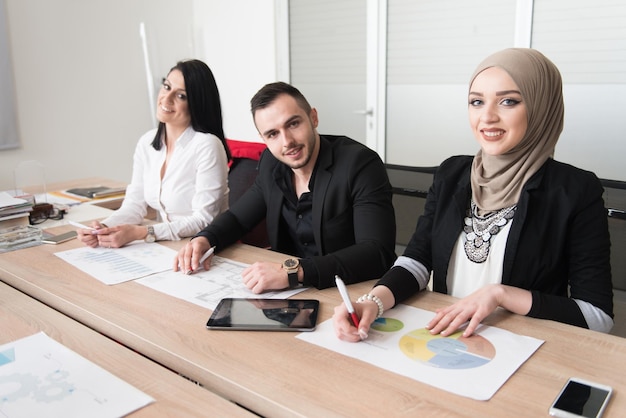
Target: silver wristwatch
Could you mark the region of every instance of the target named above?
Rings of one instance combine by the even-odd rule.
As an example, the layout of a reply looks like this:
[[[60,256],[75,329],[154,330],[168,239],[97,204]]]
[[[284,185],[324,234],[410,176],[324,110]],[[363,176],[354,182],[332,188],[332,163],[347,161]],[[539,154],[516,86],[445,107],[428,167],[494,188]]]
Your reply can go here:
[[[147,234],[145,238],[145,242],[150,243],[152,243],[156,241],[156,237],[153,226],[147,226],[148,233]]]

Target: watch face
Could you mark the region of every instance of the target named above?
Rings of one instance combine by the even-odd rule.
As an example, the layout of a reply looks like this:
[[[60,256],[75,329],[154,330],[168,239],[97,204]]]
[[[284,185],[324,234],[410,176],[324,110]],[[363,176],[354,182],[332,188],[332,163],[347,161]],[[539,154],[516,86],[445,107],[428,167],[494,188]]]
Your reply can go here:
[[[283,266],[287,269],[291,269],[296,268],[299,264],[299,260],[295,259],[288,259],[284,261]]]
[[[145,238],[145,242],[151,243],[156,241],[156,237],[154,232],[154,228],[152,226],[148,226],[148,233],[146,237]]]

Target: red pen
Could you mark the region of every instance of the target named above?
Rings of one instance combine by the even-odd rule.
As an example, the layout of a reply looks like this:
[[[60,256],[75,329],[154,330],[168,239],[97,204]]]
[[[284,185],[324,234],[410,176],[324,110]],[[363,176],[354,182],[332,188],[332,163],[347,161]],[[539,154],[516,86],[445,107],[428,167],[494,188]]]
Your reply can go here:
[[[355,327],[359,328],[359,319],[355,311],[351,302],[345,285],[342,279],[336,274],[335,279],[337,287],[350,315],[350,317]]]

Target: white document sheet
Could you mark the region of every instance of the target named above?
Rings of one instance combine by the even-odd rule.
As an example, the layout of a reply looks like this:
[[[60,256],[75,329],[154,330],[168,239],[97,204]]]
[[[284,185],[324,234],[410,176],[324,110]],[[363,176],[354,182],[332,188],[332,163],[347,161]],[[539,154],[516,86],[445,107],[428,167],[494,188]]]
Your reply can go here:
[[[404,305],[399,305],[385,313],[385,316],[374,323],[367,339],[361,342],[353,343],[341,341],[334,334],[332,319],[324,322],[318,326],[315,332],[300,333],[297,338],[427,384],[459,395],[479,400],[489,400],[517,369],[540,347],[543,341],[530,337],[518,335],[499,328],[481,325],[474,335],[468,338],[461,337],[460,332],[448,337],[433,336],[423,327],[435,316],[432,312]]]
[[[172,269],[177,251],[156,243],[146,243],[142,241],[134,241],[121,248],[108,249],[100,247],[95,248],[85,247],[54,253],[55,255],[95,278],[108,285],[116,284]]]
[[[243,284],[241,273],[249,265],[217,256],[213,256],[209,271],[201,269],[190,275],[185,275],[180,272],[166,271],[137,280],[136,282],[161,292],[212,310],[214,309],[222,298],[261,298],[284,299],[307,289],[303,288],[289,290],[268,292],[256,295]]]
[[[25,204],[28,203],[25,199],[15,197],[10,194],[6,191],[0,191],[0,209],[15,206],[20,206]]]
[[[0,416],[10,418],[29,417],[61,417],[65,418],[78,417],[103,418],[124,416],[153,402],[152,398],[139,390],[42,333],[38,333],[28,337],[0,346]]]

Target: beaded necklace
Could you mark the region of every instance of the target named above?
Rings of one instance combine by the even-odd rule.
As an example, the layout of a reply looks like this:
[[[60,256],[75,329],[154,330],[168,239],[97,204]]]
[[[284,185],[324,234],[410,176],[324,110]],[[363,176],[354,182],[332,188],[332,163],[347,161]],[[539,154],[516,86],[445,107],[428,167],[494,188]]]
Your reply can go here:
[[[491,237],[497,234],[514,216],[516,209],[516,205],[506,208],[501,209],[495,212],[491,212],[484,216],[479,216],[477,206],[472,200],[467,215],[464,220],[464,231],[466,235],[466,240],[464,247],[468,259],[476,263],[483,263],[487,258],[489,254],[490,244]]]

